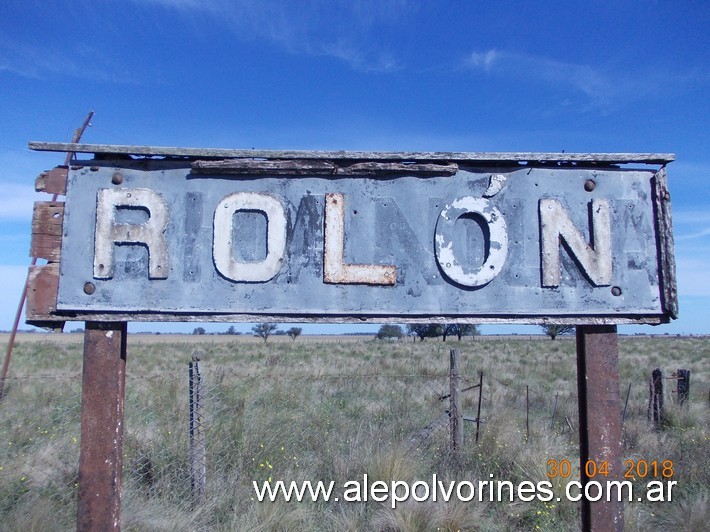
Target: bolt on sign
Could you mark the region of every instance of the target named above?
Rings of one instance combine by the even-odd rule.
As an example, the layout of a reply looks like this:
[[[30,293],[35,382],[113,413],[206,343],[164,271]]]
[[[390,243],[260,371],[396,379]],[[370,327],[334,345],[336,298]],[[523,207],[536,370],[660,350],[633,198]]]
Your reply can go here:
[[[261,320],[333,322],[390,321],[417,322],[446,321],[592,324],[663,323],[677,316],[677,304],[669,198],[664,165],[675,158],[668,154],[576,154],[276,152],[32,143],[32,149],[91,153],[93,158],[74,160],[71,167],[52,170],[39,177],[38,188],[67,190],[65,204],[38,203],[35,214],[33,251],[51,262],[32,271],[28,321],[38,323],[72,320],[133,321],[250,321]]]

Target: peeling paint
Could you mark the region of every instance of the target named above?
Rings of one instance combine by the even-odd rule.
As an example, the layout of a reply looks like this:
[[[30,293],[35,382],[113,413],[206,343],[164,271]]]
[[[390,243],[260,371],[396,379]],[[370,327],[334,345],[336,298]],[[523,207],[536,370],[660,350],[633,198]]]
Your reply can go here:
[[[483,195],[484,198],[491,198],[500,192],[504,187],[506,182],[507,176],[500,174],[492,174],[489,179],[489,184],[486,190]]]
[[[437,261],[445,276],[452,281],[466,287],[480,287],[489,283],[500,274],[507,258],[508,245],[507,227],[502,213],[486,199],[467,196],[458,199],[443,209],[437,223],[435,237]],[[457,221],[466,215],[474,215],[483,220],[487,227],[488,235],[484,242],[486,259],[479,265],[463,264],[456,255],[454,251],[454,243]]]

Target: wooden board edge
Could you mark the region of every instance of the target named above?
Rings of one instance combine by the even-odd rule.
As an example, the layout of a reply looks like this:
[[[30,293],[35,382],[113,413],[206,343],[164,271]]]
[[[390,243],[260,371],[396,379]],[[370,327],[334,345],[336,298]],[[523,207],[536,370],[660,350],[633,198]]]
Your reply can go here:
[[[58,166],[53,169],[42,172],[36,179],[35,184],[35,190],[38,192],[44,192],[55,195],[66,195],[68,172],[68,167],[64,166]]]
[[[29,149],[38,151],[115,154],[146,156],[155,156],[229,158],[304,159],[420,161],[444,160],[453,162],[472,161],[511,161],[520,162],[533,161],[556,162],[583,162],[664,164],[675,160],[675,154],[669,153],[575,153],[501,152],[370,152],[337,150],[339,151],[276,150],[193,148],[150,146],[113,145],[70,143],[60,143],[29,141]]]
[[[43,266],[30,266],[28,274],[27,290],[26,323],[44,328],[59,329],[63,328],[65,319],[56,315],[57,300],[59,277],[59,263],[51,263]]]
[[[64,202],[57,202],[41,201],[34,204],[30,250],[30,257],[45,259],[50,262],[60,262],[61,250],[64,210]]]
[[[472,316],[419,316],[415,317],[400,315],[376,316],[352,316],[338,315],[324,316],[284,314],[215,314],[203,313],[199,314],[119,311],[115,312],[60,309],[52,316],[56,319],[63,319],[68,321],[137,322],[171,322],[254,323],[266,322],[281,323],[346,324],[427,324],[432,323],[544,325],[549,324],[574,325],[657,325],[670,322],[668,315],[575,316],[492,316],[488,315]]]
[[[659,255],[659,280],[661,288],[662,304],[665,311],[674,319],[678,319],[678,299],[676,277],[676,268],[674,252],[674,239],[672,230],[671,199],[667,184],[667,173],[664,165],[653,177],[654,189],[654,204],[656,215]]]

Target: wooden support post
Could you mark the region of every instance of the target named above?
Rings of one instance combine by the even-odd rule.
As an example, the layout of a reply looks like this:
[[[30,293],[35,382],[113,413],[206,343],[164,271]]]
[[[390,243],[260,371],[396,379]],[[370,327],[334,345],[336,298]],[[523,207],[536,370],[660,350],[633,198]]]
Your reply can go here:
[[[121,483],[123,440],[123,431],[127,326],[125,322],[110,323],[96,322],[85,322],[82,391],[81,436],[79,467],[77,518],[77,531],[120,530],[121,522]]]
[[[577,369],[580,447],[580,465],[581,481],[584,487],[591,479],[586,476],[586,466],[588,461],[593,461],[599,468],[604,461],[608,466],[609,476],[604,477],[604,481],[622,481],[621,411],[619,381],[617,329],[615,325],[577,326],[576,332],[577,348]],[[617,494],[613,491],[609,494],[612,500],[606,502],[606,496],[597,502],[581,499],[582,531],[602,530],[607,531],[624,531],[623,502],[616,502]]]
[[[460,379],[459,372],[459,354],[457,349],[450,349],[450,424],[451,446],[452,451],[456,451],[462,448],[464,443],[463,430],[463,412],[461,406]]]

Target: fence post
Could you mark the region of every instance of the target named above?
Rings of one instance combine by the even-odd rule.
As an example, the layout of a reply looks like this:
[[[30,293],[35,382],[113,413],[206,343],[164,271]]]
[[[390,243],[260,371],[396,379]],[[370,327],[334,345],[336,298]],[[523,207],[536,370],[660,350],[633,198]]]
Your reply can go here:
[[[677,372],[678,381],[677,382],[677,393],[678,401],[680,405],[684,405],[689,398],[690,380],[690,370],[682,369],[678,369]]]
[[[204,500],[206,493],[206,457],[204,423],[204,385],[199,366],[199,354],[195,351],[192,356],[193,361],[189,363],[189,392],[190,424],[189,428],[190,440],[189,456],[192,502],[194,507],[198,505]]]
[[[586,486],[592,479],[587,476],[587,462],[592,461],[598,466],[605,462],[608,467],[609,475],[605,480],[614,481],[622,481],[621,405],[618,360],[618,346],[617,329],[615,325],[586,325],[576,327],[577,370],[580,447],[580,470],[582,485]],[[615,500],[608,501],[604,499],[594,502],[582,498],[581,504],[582,530],[586,532],[594,530],[615,531],[624,531],[623,503]]]
[[[459,354],[457,349],[450,349],[450,426],[451,446],[452,452],[462,448],[464,443],[463,432],[463,412],[461,406],[460,381],[459,370]]]
[[[554,427],[554,422],[556,411],[559,393],[556,393],[554,401],[553,409],[551,417],[550,426],[551,431]]]
[[[529,434],[530,436],[529,427],[529,385],[526,384],[526,444],[529,440]]]
[[[632,383],[630,381],[627,391],[626,398],[624,406],[622,413],[622,425],[625,421],[627,410],[628,402],[629,400]]]
[[[661,368],[655,368],[652,373],[652,377],[649,386],[649,419],[652,419],[655,426],[658,427],[662,422],[664,417],[663,410],[664,406],[663,389],[663,374]]]
[[[478,405],[477,409],[476,424],[476,435],[475,440],[478,444],[481,419],[481,411],[482,395],[483,373],[484,372],[480,371],[479,390]]]
[[[85,322],[82,388],[81,433],[79,465],[77,512],[77,530],[121,530],[121,502],[123,438],[127,323]]]

